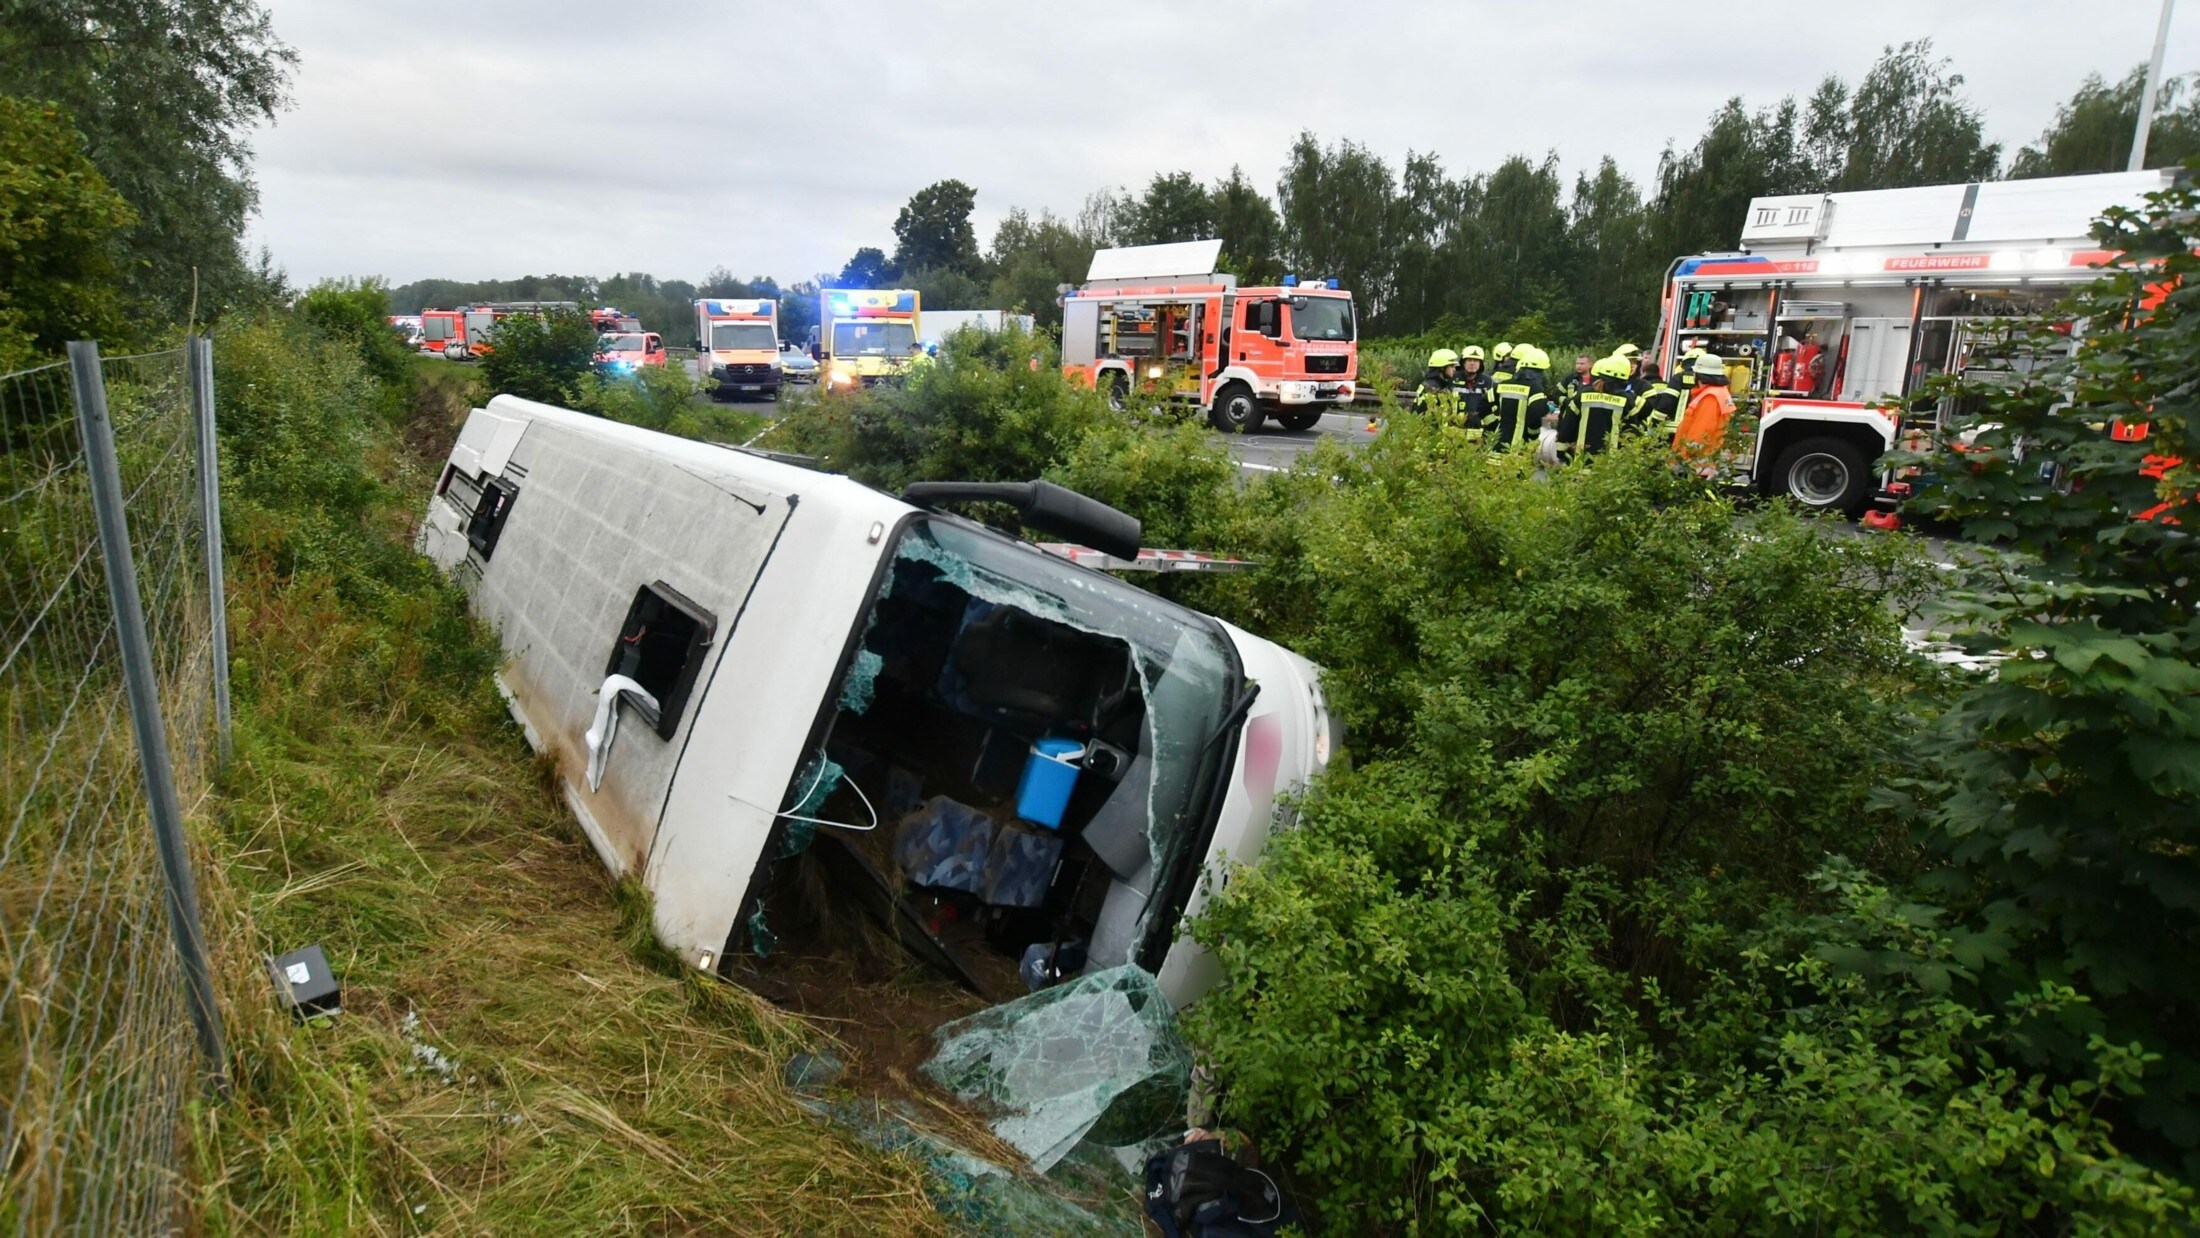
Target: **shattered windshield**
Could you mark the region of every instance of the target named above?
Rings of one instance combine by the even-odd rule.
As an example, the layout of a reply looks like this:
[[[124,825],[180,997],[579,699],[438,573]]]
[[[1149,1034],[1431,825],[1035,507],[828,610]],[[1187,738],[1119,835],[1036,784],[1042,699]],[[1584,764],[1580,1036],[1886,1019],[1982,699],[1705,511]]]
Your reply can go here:
[[[1160,871],[1178,838],[1199,819],[1222,746],[1206,742],[1230,710],[1238,689],[1235,655],[1214,621],[1145,591],[979,529],[940,519],[913,522],[896,550],[899,557],[934,564],[946,578],[976,598],[1125,642],[1131,649],[1146,704],[1146,724],[1141,746],[1151,748],[1148,851]]]

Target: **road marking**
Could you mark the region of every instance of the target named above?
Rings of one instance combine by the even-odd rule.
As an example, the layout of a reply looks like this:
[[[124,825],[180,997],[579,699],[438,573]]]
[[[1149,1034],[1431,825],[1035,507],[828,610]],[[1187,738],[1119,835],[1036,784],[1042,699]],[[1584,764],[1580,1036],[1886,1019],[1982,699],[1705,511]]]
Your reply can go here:
[[[1270,472],[1288,471],[1281,467],[1245,461],[1236,461],[1238,467]]]

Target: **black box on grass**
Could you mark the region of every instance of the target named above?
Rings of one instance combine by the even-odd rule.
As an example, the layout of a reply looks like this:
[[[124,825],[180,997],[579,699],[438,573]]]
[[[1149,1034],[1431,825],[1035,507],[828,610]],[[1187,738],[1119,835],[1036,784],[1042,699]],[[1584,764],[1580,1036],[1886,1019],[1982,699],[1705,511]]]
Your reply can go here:
[[[281,1005],[301,1022],[318,1015],[341,1014],[341,990],[321,946],[313,944],[270,960],[269,968]]]

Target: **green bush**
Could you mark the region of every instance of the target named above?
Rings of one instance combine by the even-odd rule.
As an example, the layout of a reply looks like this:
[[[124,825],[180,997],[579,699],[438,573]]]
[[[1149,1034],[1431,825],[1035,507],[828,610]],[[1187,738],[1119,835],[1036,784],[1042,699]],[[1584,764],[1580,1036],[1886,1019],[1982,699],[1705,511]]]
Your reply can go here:
[[[670,364],[659,366],[641,366],[629,373],[590,372],[578,382],[575,403],[578,407],[616,421],[664,431],[691,406],[700,390],[684,366]]]
[[[703,441],[742,444],[753,438],[764,425],[762,416],[698,400],[700,388],[682,365],[641,366],[629,374],[592,373],[582,380],[575,407],[614,420]]]
[[[2138,1221],[2182,1208],[2180,1189],[2123,1158],[2086,1107],[2130,1089],[2138,1061],[2105,1062],[2088,1080],[2032,1080],[2000,1047],[2021,1020],[2085,1004],[2061,988],[1980,1004],[1949,995],[1980,938],[1884,892],[1919,865],[1904,829],[1868,806],[1929,673],[1900,647],[1897,619],[1927,580],[1904,539],[1860,539],[1782,507],[1741,515],[1647,450],[1624,451],[1544,477],[1442,429],[1402,423],[1361,453],[1318,450],[1298,471],[1256,484],[1238,514],[1236,549],[1265,565],[1249,579],[1205,581],[1204,602],[1320,661],[1356,766],[1328,777],[1253,869],[1234,876],[1193,932],[1220,954],[1226,977],[1187,1017],[1223,1088],[1223,1114],[1269,1141],[1338,1231],[1903,1229],[1953,1226],[2035,1211]]]
[[[294,308],[299,317],[324,335],[353,344],[370,376],[399,398],[409,391],[413,358],[418,354],[389,323],[388,285],[377,277],[362,280],[332,279],[317,284],[299,297]]]
[[[2151,1054],[2141,1096],[2103,1107],[2132,1147],[2200,1182],[2200,819],[2200,540],[2200,426],[2189,396],[2200,377],[2199,193],[2182,184],[2157,196],[2144,215],[2117,210],[2096,235],[2119,258],[2112,270],[2019,344],[2050,355],[2069,353],[2068,322],[2084,323],[2075,357],[2011,384],[1947,384],[1975,439],[1922,461],[1935,481],[1918,500],[1931,513],[1961,521],[1967,537],[2016,551],[1987,592],[1969,598],[1972,649],[2007,655],[1995,674],[1972,685],[1916,744],[1917,768],[1891,791],[1938,862],[1925,888],[1991,943],[1976,988],[1982,1002],[2050,983],[2071,985],[2090,1000],[2026,1024],[2019,1041],[2030,1062],[2065,1080],[2093,1077],[2105,1052]],[[2106,434],[2117,422],[2148,427],[2143,440]],[[2043,461],[2059,472],[2054,485],[2041,481]]]
[[[824,390],[814,399],[791,402],[769,442],[776,447],[811,455],[874,486],[891,491],[917,480],[1028,480],[1038,477],[1113,416],[1099,396],[1066,380],[1047,339],[1011,328],[996,332],[963,331],[949,338],[933,363],[918,366],[904,382],[848,392]]]
[[[500,319],[488,335],[489,350],[482,363],[485,382],[491,391],[568,407],[579,401],[582,385],[592,372],[599,335],[586,317],[571,310],[555,310],[543,315],[513,314]]]

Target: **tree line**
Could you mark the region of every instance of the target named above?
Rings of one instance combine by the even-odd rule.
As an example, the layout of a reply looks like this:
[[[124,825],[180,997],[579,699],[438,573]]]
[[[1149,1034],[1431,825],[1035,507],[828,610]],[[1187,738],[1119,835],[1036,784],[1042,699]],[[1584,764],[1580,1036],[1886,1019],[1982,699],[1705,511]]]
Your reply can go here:
[[[1072,215],[1011,208],[982,248],[972,223],[978,190],[956,179],[919,189],[892,221],[893,244],[860,248],[839,270],[783,286],[771,277],[738,278],[722,266],[696,282],[637,273],[482,281],[420,280],[391,290],[397,313],[483,300],[560,300],[621,305],[676,345],[691,336],[689,301],[700,296],[779,297],[785,334],[800,339],[814,321],[818,286],[916,286],[931,308],[1004,308],[1058,321],[1057,287],[1082,281],[1096,247],[1222,237],[1225,267],[1247,281],[1332,275],[1356,293],[1369,334],[1608,340],[1644,336],[1654,324],[1658,280],[1674,256],[1734,245],[1749,198],[1766,193],[1827,191],[2119,170],[2127,158],[2144,72],[2135,68],[2115,83],[2090,75],[2036,141],[2005,159],[1949,62],[1922,39],[1890,48],[1854,83],[1829,75],[1808,95],[1753,108],[1736,96],[1717,108],[1693,143],[1668,145],[1651,183],[1641,185],[1608,156],[1569,180],[1556,155],[1514,155],[1490,171],[1450,172],[1434,154],[1410,153],[1396,166],[1362,143],[1300,134],[1268,190],[1240,167],[1210,182],[1184,170],[1157,172],[1142,189],[1101,188]],[[207,0],[75,0],[15,7],[0,28],[0,94],[18,100],[0,120],[14,176],[0,182],[0,348],[17,357],[47,355],[72,334],[115,337],[127,322],[201,322],[280,283],[270,257],[245,253],[242,224],[258,201],[244,136],[283,107],[295,55],[275,38],[262,10]],[[2200,151],[2200,94],[2187,74],[2162,86],[2148,164],[2168,167]]]
[[[2006,158],[1951,63],[1923,39],[1888,48],[1855,83],[1828,74],[1810,94],[1752,108],[1739,95],[1719,105],[1693,143],[1668,145],[1649,185],[1626,174],[1611,155],[1569,179],[1556,154],[1511,156],[1490,172],[1450,172],[1436,155],[1411,152],[1396,166],[1360,142],[1300,134],[1267,192],[1239,165],[1211,182],[1184,170],[1158,172],[1140,189],[1106,188],[1090,193],[1074,216],[1012,207],[982,247],[972,223],[978,190],[961,180],[941,180],[916,192],[892,221],[893,244],[861,247],[838,269],[785,289],[763,277],[741,285],[722,269],[699,286],[637,274],[600,282],[558,277],[469,285],[426,280],[394,291],[401,307],[464,296],[582,295],[591,288],[668,334],[682,333],[688,296],[786,294],[785,323],[798,335],[812,320],[816,287],[917,287],[930,308],[1001,308],[1031,313],[1053,326],[1059,286],[1082,282],[1095,248],[1221,237],[1224,267],[1245,282],[1271,282],[1286,273],[1335,278],[1355,292],[1368,334],[1606,340],[1645,337],[1654,327],[1660,280],[1676,256],[1735,246],[1750,198],[1773,193],[1827,192],[2120,170],[2127,159],[2145,70],[2137,67],[2115,84],[2090,75],[2037,140]],[[2188,75],[2163,86],[2147,162],[2168,167],[2200,151],[2200,96]]]

